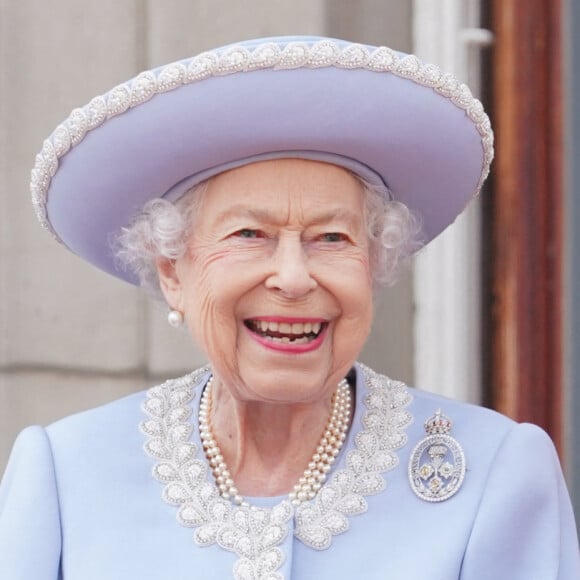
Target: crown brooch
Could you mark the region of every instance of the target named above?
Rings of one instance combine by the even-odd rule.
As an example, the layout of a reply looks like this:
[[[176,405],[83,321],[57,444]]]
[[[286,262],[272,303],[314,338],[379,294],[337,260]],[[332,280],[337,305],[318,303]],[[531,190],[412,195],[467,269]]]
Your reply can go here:
[[[466,469],[464,452],[460,445],[450,434],[452,427],[452,421],[439,410],[435,414],[426,420],[424,425],[427,436],[416,445],[410,457],[408,472],[411,488],[420,499],[430,502],[439,502],[447,500],[458,492],[463,483]]]

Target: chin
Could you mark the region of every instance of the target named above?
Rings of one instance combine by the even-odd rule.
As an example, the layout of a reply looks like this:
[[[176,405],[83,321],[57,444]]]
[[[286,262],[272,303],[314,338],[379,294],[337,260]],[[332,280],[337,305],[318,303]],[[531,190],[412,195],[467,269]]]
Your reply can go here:
[[[240,367],[240,377],[244,387],[245,398],[280,404],[304,404],[318,401],[326,397],[333,392],[337,385],[349,369],[343,373],[338,370],[333,372],[326,366],[319,365],[313,368],[301,367],[296,364],[285,368],[257,369]]]

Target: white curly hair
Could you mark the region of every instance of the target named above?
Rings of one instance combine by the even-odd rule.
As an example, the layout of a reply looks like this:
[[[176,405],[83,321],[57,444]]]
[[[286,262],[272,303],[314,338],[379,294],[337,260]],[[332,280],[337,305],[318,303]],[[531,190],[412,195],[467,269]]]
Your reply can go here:
[[[157,258],[164,257],[175,261],[186,253],[189,232],[193,230],[202,199],[211,178],[193,187],[175,203],[159,198],[147,202],[129,226],[122,229],[115,241],[114,248],[119,265],[134,272],[143,288],[156,298],[163,300],[155,262]],[[375,289],[394,284],[402,266],[412,254],[422,246],[421,227],[420,221],[402,202],[394,201],[387,187],[372,184],[353,174],[363,187],[365,202],[364,210],[369,242],[371,272]]]

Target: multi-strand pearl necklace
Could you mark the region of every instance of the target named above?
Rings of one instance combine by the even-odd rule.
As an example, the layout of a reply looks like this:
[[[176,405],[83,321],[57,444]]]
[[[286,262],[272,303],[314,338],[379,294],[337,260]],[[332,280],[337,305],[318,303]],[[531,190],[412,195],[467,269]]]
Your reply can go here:
[[[291,502],[296,505],[313,498],[324,482],[331,468],[343,445],[350,422],[351,410],[351,393],[347,380],[343,379],[338,385],[333,398],[333,408],[322,437],[306,469],[289,495]],[[204,389],[200,403],[199,418],[200,433],[203,446],[221,495],[225,499],[229,499],[238,505],[247,506],[249,505],[240,494],[233,480],[222,453],[211,430],[210,416],[212,403],[212,376]]]

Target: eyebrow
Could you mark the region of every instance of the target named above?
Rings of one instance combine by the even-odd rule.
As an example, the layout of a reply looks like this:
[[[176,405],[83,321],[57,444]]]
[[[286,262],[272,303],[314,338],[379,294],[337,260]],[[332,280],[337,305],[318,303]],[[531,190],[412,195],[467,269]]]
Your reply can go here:
[[[280,223],[280,218],[269,211],[259,208],[249,207],[243,204],[237,204],[228,208],[217,216],[217,221],[222,222],[234,218],[251,218],[257,222]],[[338,208],[320,212],[308,219],[309,225],[323,225],[331,222],[335,220],[341,221],[354,228],[361,215],[357,213],[346,209]]]

